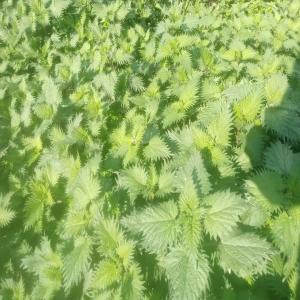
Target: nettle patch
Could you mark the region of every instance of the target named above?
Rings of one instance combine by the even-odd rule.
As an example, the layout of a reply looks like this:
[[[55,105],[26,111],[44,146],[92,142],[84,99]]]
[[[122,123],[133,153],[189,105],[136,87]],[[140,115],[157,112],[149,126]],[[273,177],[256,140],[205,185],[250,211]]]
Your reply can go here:
[[[1,269],[0,294],[2,299],[119,299],[123,300],[150,299],[194,300],[203,299],[295,299],[299,297],[300,183],[300,3],[296,1],[167,1],[5,0],[0,3],[0,224],[1,235],[0,256]]]

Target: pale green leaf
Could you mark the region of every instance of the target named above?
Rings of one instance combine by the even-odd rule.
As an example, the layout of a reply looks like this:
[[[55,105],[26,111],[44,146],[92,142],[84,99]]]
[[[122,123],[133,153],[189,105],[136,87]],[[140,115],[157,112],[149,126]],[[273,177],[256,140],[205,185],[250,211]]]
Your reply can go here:
[[[217,192],[206,197],[205,203],[208,207],[205,214],[204,223],[206,231],[213,237],[216,238],[218,237],[222,239],[228,235],[237,224],[239,217],[243,212],[245,208],[245,204],[242,200],[240,196],[228,190],[225,191]]]
[[[63,274],[63,284],[66,291],[69,291],[71,287],[78,284],[83,277],[85,273],[88,270],[91,257],[91,241],[89,238],[85,238],[81,237],[75,242],[73,250],[66,255],[63,260],[63,264],[62,268]]]
[[[149,142],[149,144],[145,147],[144,152],[144,154],[145,158],[151,160],[155,161],[159,159],[166,159],[170,157],[171,155],[171,153],[167,144],[158,136],[154,136]]]
[[[266,83],[265,88],[266,95],[268,103],[273,106],[276,106],[280,105],[284,98],[285,93],[287,92],[288,86],[288,81],[286,76],[281,74],[275,74],[269,78]]]
[[[142,299],[143,292],[145,288],[144,287],[144,282],[142,276],[140,267],[136,264],[132,264],[132,265],[123,278],[123,280],[121,290],[121,299],[126,299],[137,300]]]
[[[138,233],[142,235],[143,243],[144,247],[148,250],[156,253],[160,252],[164,252],[170,244],[171,244],[175,241],[178,227],[176,219],[178,212],[177,205],[172,201],[168,201],[155,206],[146,208],[123,219],[122,224],[130,231],[134,233]]]
[[[244,278],[258,274],[267,273],[267,266],[271,258],[273,252],[272,247],[267,241],[252,233],[243,233],[238,235],[228,236],[223,239],[218,248],[219,258],[219,263],[223,270],[228,273],[233,272],[238,276]]]
[[[136,199],[137,195],[142,194],[146,186],[148,177],[146,170],[141,166],[136,165],[136,166],[131,167],[121,172],[118,177],[118,183],[119,187],[123,188],[128,191],[129,194],[132,200]]]
[[[8,225],[13,219],[15,216],[15,212],[12,210],[8,208],[2,207],[0,205],[0,227],[4,227]]]
[[[166,270],[166,274],[169,282],[170,288],[170,295],[171,299],[178,300],[197,300],[203,296],[208,288],[209,282],[209,274],[210,270],[208,261],[204,255],[192,255],[182,248],[175,248],[165,257],[162,260],[161,264]]]

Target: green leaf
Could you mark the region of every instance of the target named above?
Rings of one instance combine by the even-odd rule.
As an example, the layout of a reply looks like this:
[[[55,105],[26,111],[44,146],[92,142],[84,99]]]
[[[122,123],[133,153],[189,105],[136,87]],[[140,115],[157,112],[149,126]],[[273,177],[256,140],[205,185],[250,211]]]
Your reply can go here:
[[[167,256],[162,259],[161,265],[165,268],[170,287],[170,298],[176,300],[196,300],[200,298],[204,295],[208,287],[209,283],[209,273],[210,271],[209,264],[205,256],[200,254],[198,255],[193,255],[189,253],[186,249],[180,248],[174,248]]]
[[[98,87],[102,87],[104,91],[109,98],[114,99],[115,97],[115,90],[117,82],[117,76],[115,72],[111,72],[113,73],[106,74],[102,73],[103,74],[98,74],[94,79],[95,85]]]
[[[165,195],[174,191],[175,187],[175,174],[171,171],[167,170],[163,170],[159,176],[158,183],[158,190],[157,194],[159,197],[163,197]]]
[[[235,114],[237,118],[241,121],[251,123],[249,122],[254,122],[261,109],[262,97],[262,96],[259,90],[258,91],[252,92],[250,95],[243,99],[237,102],[234,107]]]
[[[251,48],[244,48],[246,49],[242,50],[241,55],[242,53],[242,60],[256,60],[258,59],[258,55],[259,55],[256,51]]]
[[[199,78],[200,77],[196,75],[186,84],[180,88],[179,88],[177,93],[179,98],[179,101],[182,105],[185,111],[191,108],[195,103],[197,97],[199,82],[198,84]]]
[[[294,154],[290,148],[287,144],[283,144],[280,142],[278,142],[273,144],[266,150],[265,155],[265,164],[267,168],[280,174],[284,175],[288,175],[292,169],[295,158]]]
[[[211,189],[210,176],[205,167],[203,159],[200,153],[194,152],[190,157],[183,169],[184,169],[184,174],[192,176],[192,177],[197,188],[201,195],[207,195],[210,191]]]
[[[227,146],[229,144],[229,140],[233,123],[232,120],[232,114],[228,104],[223,101],[218,101],[214,102],[209,102],[205,108],[201,112],[200,110],[199,119],[200,121],[206,129],[208,134],[209,134],[215,143],[223,146]]]
[[[267,81],[265,86],[265,90],[268,103],[272,106],[277,106],[281,104],[283,100],[284,96],[287,91],[288,87],[288,81],[286,76],[281,74],[273,74]]]
[[[300,130],[299,132],[300,124],[300,118],[298,113],[295,108],[291,107],[286,107],[282,105],[277,107],[270,107],[265,109],[263,117],[263,124],[269,129],[276,132],[280,137],[288,139],[294,141],[300,141]]]
[[[25,206],[24,212],[25,218],[25,229],[30,229],[28,228],[35,226],[33,225],[37,225],[37,223],[42,221],[42,219],[44,211],[44,204],[40,199],[32,198],[31,198],[26,201]]]
[[[195,250],[196,252],[202,237],[202,226],[201,219],[202,221],[203,210],[199,206],[199,201],[197,196],[197,192],[194,184],[191,178],[185,181],[184,185],[183,190],[180,195],[179,203],[180,207],[180,223],[182,228],[181,233],[181,238],[185,247],[191,251]]]
[[[15,212],[8,208],[0,207],[0,227],[4,227],[8,225],[12,220],[15,216]]]
[[[173,201],[169,201],[160,204],[153,207],[149,207],[145,209],[131,215],[127,217],[123,218],[122,223],[127,229],[133,233],[142,234],[143,244],[145,248],[149,251],[156,253],[161,253],[165,251],[169,245],[170,245],[175,241],[178,227],[176,219],[178,212],[177,205]]]
[[[299,245],[300,239],[300,213],[299,208],[295,208],[288,212],[290,213],[283,212],[273,220],[271,222],[271,234],[273,238],[273,242],[288,259],[293,259],[291,258],[297,259]]]
[[[74,209],[79,210],[85,208],[92,200],[96,199],[99,194],[100,190],[99,182],[96,179],[92,174],[92,172],[88,169],[90,168],[82,168],[79,172],[79,173],[71,188],[70,194],[71,194],[74,200],[73,205]]]
[[[263,157],[264,149],[265,151],[266,134],[262,127],[251,126],[247,131],[243,139],[242,146],[236,150],[237,157],[237,161],[244,171],[248,171],[256,167],[262,166]]]
[[[225,90],[223,92],[224,96],[228,98],[231,102],[236,101],[241,101],[241,100],[246,98],[252,94],[253,93],[258,95],[262,95],[263,93],[263,89],[262,84],[258,83],[252,84],[254,83],[248,82],[242,82],[244,83],[239,83],[236,85],[231,86]]]
[[[181,103],[179,102],[173,102],[173,103],[168,105],[164,110],[162,114],[163,114],[163,127],[166,128],[175,123],[176,123],[184,118],[186,114],[184,109]]]
[[[49,78],[47,79],[46,79],[42,86],[42,91],[41,100],[55,107],[61,102],[62,98],[61,99],[61,94],[58,88],[54,82],[53,79]]]
[[[224,271],[229,273],[232,271],[238,276],[244,278],[267,272],[267,266],[270,260],[273,253],[272,247],[268,242],[256,235],[252,233],[243,233],[238,235],[228,236],[223,239],[218,248],[219,262]]]
[[[127,53],[122,49],[117,49],[117,51],[115,53],[113,58],[115,62],[119,65],[124,65],[128,64],[132,60],[132,56],[128,53]]]
[[[237,55],[237,51],[236,51],[232,49],[226,51],[222,54],[222,58],[224,59],[232,62],[232,61],[236,60]]]
[[[151,160],[155,161],[159,159],[166,159],[170,157],[171,155],[171,153],[167,144],[158,136],[154,136],[149,142],[149,144],[145,147],[144,152],[144,154],[145,158]]]
[[[217,192],[206,197],[205,200],[205,204],[209,206],[205,214],[204,221],[205,228],[208,233],[215,239],[218,237],[222,239],[226,237],[236,226],[240,215],[244,212],[245,208],[245,204],[242,200],[240,196],[227,190],[225,191]]]
[[[279,174],[269,171],[265,171],[253,176],[250,179],[246,180],[246,186],[247,190],[253,197],[253,198],[266,212],[271,213],[279,210],[283,206],[288,204],[286,198],[283,193],[286,186],[282,178]]]
[[[244,213],[241,217],[241,222],[246,225],[257,227],[259,227],[263,226],[268,219],[269,219],[270,213],[265,211],[259,204],[259,203],[255,201],[256,200],[251,197],[247,200],[247,208],[246,208]]]
[[[98,240],[100,245],[98,249],[102,254],[103,255],[114,253],[119,245],[123,242],[124,238],[122,233],[119,228],[118,224],[112,219],[106,219],[108,220],[103,219],[99,224],[97,229],[96,232],[97,236],[97,240]]]
[[[201,95],[201,99],[205,102],[216,99],[219,95],[220,96],[221,91],[219,85],[215,82],[210,79],[206,79],[202,82],[201,86],[200,95]]]
[[[141,78],[137,76],[132,76],[130,79],[130,85],[133,90],[133,91],[138,92],[142,92],[145,88],[144,89],[144,84],[142,78]]]
[[[63,264],[62,268],[63,274],[63,283],[65,291],[68,292],[72,286],[77,285],[83,277],[88,270],[91,257],[91,250],[92,250],[91,246],[92,244],[90,239],[81,237],[76,240],[74,245],[74,249],[63,258]]]
[[[125,273],[125,275],[123,279],[121,291],[121,299],[128,299],[137,300],[142,299],[142,295],[144,290],[144,282],[142,276],[140,267],[136,264],[132,264],[132,265],[129,270]]]
[[[88,224],[88,221],[85,210],[76,211],[70,210],[72,211],[69,211],[66,217],[64,224],[64,234],[66,237],[70,237],[75,236],[80,233],[85,229]]]
[[[143,193],[147,183],[148,176],[144,167],[136,165],[128,169],[121,172],[120,173],[118,177],[118,186],[127,190],[132,200],[135,200],[138,195]]]
[[[104,289],[108,287],[114,283],[119,282],[121,277],[121,269],[119,265],[115,262],[112,260],[108,259],[100,262],[94,274],[92,286],[97,289]]]
[[[69,6],[71,1],[69,0],[52,0],[50,7],[50,10],[53,16],[56,18],[60,17],[64,10]]]
[[[45,237],[43,237],[39,248],[35,248],[34,253],[30,255],[26,255],[22,260],[21,264],[24,269],[28,272],[32,273],[37,277],[32,293],[32,299],[52,299],[54,295],[61,287],[61,271],[60,269],[62,264],[60,256],[52,250],[49,240]]]
[[[193,142],[194,144],[192,127],[188,126],[186,126],[179,130],[178,129],[170,131],[167,132],[168,138],[174,142],[178,148],[179,151],[184,155],[194,152]]]

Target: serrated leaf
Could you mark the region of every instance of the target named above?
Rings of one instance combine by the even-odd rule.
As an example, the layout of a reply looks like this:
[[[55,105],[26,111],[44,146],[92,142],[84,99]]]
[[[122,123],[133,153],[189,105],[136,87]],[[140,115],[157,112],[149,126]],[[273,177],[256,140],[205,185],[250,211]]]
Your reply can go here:
[[[108,287],[112,284],[119,281],[121,277],[121,269],[119,265],[118,267],[118,264],[112,260],[104,260],[99,263],[93,277],[93,281],[92,286],[97,289],[104,289]]]
[[[270,261],[272,253],[272,248],[270,244],[266,241],[258,236],[252,233],[245,233],[226,237],[222,241],[218,248],[219,258],[219,263],[223,270],[228,273],[233,272],[240,277],[245,278],[258,274],[266,273],[267,269],[268,262]]]
[[[252,195],[254,200],[268,213],[274,212],[280,209],[281,206],[288,204],[286,198],[283,193],[285,188],[285,184],[282,178],[279,174],[271,172],[265,171],[261,173],[254,176],[246,181],[246,187],[248,192]]]
[[[82,168],[79,173],[73,185],[72,184],[72,189],[70,192],[74,199],[73,205],[75,210],[79,210],[84,208],[93,200],[97,197],[100,191],[100,187],[98,182],[94,176],[93,176],[91,171],[87,168]]]
[[[298,210],[295,210],[288,213],[283,212],[277,217],[271,221],[271,233],[275,244],[286,257],[290,259],[296,258],[298,254],[298,250],[300,239],[300,223],[299,219],[300,213],[299,214],[299,207]]]
[[[140,195],[144,190],[147,183],[148,176],[144,168],[136,165],[128,169],[123,171],[119,174],[118,181],[118,185],[123,188],[127,190],[132,200],[136,200],[135,199],[139,193]]]
[[[112,72],[113,73],[105,74],[98,74],[94,79],[95,85],[98,87],[102,87],[104,91],[107,95],[109,98],[114,99],[115,97],[115,89],[117,82],[117,78],[118,80],[116,73]]]
[[[278,142],[273,144],[266,150],[265,155],[265,164],[267,168],[280,174],[284,175],[288,175],[290,172],[292,168],[295,159],[294,154],[290,148],[287,144],[283,144],[280,142]]]
[[[143,291],[144,291],[144,282],[142,276],[140,267],[136,264],[133,264],[129,270],[126,273],[123,279],[121,291],[121,299],[128,299],[137,300],[141,299]]]
[[[157,191],[158,196],[163,196],[166,194],[173,192],[175,187],[175,174],[171,171],[163,170],[159,176],[158,183],[158,193]]]
[[[71,287],[78,284],[83,277],[84,273],[88,270],[91,257],[91,240],[88,238],[79,238],[75,243],[74,248],[71,252],[66,255],[63,260],[63,268],[62,266],[64,289],[67,291],[69,291]]]
[[[267,80],[265,88],[266,95],[268,103],[271,105],[277,106],[280,105],[286,92],[287,92],[288,86],[288,81],[286,76],[281,74],[275,74]]]
[[[31,198],[26,201],[25,206],[24,215],[25,213],[25,228],[27,229],[35,225],[40,221],[41,221],[43,216],[44,210],[44,203],[39,199],[33,198]]]
[[[13,219],[15,216],[15,212],[12,210],[8,208],[0,207],[0,227],[4,227],[8,225]]]
[[[199,244],[202,238],[202,230],[203,232],[202,223],[202,219],[204,211],[199,207],[199,202],[196,189],[192,179],[190,178],[186,180],[184,185],[183,190],[180,195],[180,200],[179,204],[180,208],[180,216],[181,232],[183,243],[187,249],[191,251],[195,250],[197,251]]]
[[[61,94],[57,86],[51,78],[47,78],[49,79],[46,79],[42,86],[42,94],[41,99],[45,102],[56,107],[61,101]]]
[[[192,255],[182,248],[174,248],[167,256],[163,258],[161,264],[166,270],[166,274],[169,282],[170,288],[171,299],[178,300],[196,300],[205,294],[207,288],[209,283],[209,274],[210,270],[208,262],[204,255]]]
[[[153,207],[149,207],[145,209],[126,217],[122,220],[122,224],[130,231],[134,233],[139,233],[142,235],[144,248],[150,251],[157,253],[164,252],[168,246],[172,244],[175,240],[178,228],[176,219],[178,212],[177,205],[173,201],[169,201]]]
[[[159,159],[166,159],[170,157],[171,155],[171,153],[167,144],[158,136],[154,136],[149,142],[149,144],[145,147],[144,152],[144,154],[145,158],[151,160],[155,161]]]
[[[123,241],[123,235],[119,228],[118,224],[112,219],[106,219],[108,220],[103,219],[99,224],[97,229],[96,232],[97,236],[97,240],[98,240],[100,245],[99,247],[99,251],[106,255],[114,252]]]
[[[226,237],[232,230],[236,226],[240,215],[245,211],[245,205],[242,200],[240,196],[227,190],[225,191],[217,192],[206,197],[205,204],[209,206],[205,214],[204,221],[205,229],[210,235],[216,239],[218,237],[222,239]]]
[[[60,17],[63,12],[70,4],[70,0],[52,0],[50,7],[49,7],[52,14],[55,18],[56,18]]]
[[[299,132],[300,124],[300,118],[298,113],[295,109],[283,106],[279,106],[277,107],[270,107],[265,109],[263,117],[263,124],[269,129],[276,132],[280,137],[286,138],[293,141],[300,141],[300,130]]]
[[[229,144],[229,140],[233,123],[232,122],[232,114],[228,104],[219,100],[218,102],[210,102],[199,115],[199,118],[201,122],[207,130],[207,132],[211,137],[215,143],[220,145],[225,146]]]

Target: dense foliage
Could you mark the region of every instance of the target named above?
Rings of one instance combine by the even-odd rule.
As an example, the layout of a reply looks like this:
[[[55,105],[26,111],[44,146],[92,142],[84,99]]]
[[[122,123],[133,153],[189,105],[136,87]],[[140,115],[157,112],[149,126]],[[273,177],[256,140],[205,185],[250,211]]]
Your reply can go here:
[[[300,2],[285,0],[220,1],[72,0],[3,0],[0,5],[0,262],[0,299],[99,299],[124,300],[147,299],[195,300],[200,299],[295,299],[299,297],[300,189],[300,62]]]

